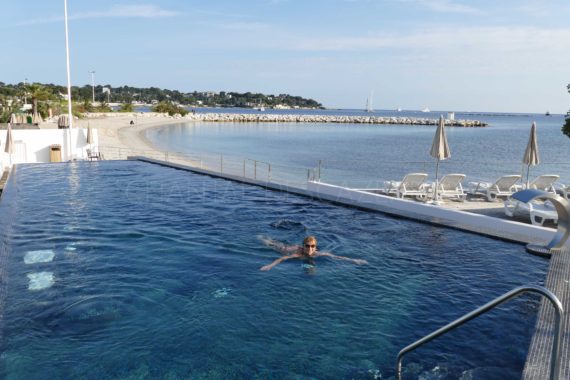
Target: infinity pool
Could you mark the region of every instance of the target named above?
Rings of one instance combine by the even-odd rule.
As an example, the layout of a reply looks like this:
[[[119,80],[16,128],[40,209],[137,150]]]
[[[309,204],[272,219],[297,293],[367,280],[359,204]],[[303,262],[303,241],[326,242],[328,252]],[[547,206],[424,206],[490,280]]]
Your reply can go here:
[[[543,284],[549,261],[526,254],[521,246],[452,230],[345,207],[140,162],[108,162],[17,166],[0,201],[1,332],[0,377],[8,379],[233,379],[271,378],[280,379],[384,379],[393,377],[396,353],[408,344],[495,297],[521,284]],[[539,303],[537,298],[524,298],[505,305],[404,358],[406,378],[443,379],[518,379],[523,367]],[[301,262],[286,262],[265,273],[258,269],[279,256],[263,245],[257,236],[265,235],[290,243],[298,243],[307,234],[318,235],[320,249],[370,262],[363,266],[321,258],[311,268]]]

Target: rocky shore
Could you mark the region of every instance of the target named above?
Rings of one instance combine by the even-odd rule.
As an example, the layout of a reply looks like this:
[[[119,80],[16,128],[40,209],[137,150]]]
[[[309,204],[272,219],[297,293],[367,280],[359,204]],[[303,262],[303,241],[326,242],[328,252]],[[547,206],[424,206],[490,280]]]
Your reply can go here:
[[[393,117],[365,116],[343,116],[321,115],[303,115],[281,114],[244,114],[222,113],[194,113],[180,118],[184,120],[210,122],[266,122],[315,123],[339,123],[362,124],[386,124],[409,125],[437,125],[439,121],[437,118]],[[477,120],[445,120],[445,126],[466,127],[484,127],[488,124]]]
[[[403,125],[437,125],[439,121],[438,118],[394,117],[367,116],[311,115],[278,114],[266,113],[261,114],[257,113],[248,114],[228,113],[190,113],[185,116],[176,115],[171,117],[166,114],[149,112],[147,113],[91,113],[85,115],[87,120],[98,119],[104,118],[105,119],[122,118],[129,117],[136,122],[150,119],[163,120],[197,121],[206,122],[250,123],[254,122],[269,123],[277,122],[284,123],[332,123],[355,124],[380,124]],[[445,126],[464,127],[487,127],[486,123],[476,120],[453,120],[445,119]]]

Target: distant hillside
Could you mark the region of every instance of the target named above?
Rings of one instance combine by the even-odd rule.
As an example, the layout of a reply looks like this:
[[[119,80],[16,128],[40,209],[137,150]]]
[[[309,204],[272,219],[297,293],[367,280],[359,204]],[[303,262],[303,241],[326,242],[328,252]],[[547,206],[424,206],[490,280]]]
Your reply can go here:
[[[215,107],[238,107],[253,108],[257,107],[276,108],[323,108],[321,103],[311,99],[286,94],[274,95],[268,95],[248,92],[244,93],[230,92],[192,92],[186,93],[175,90],[162,89],[154,87],[146,88],[140,88],[127,86],[117,87],[97,85],[95,89],[95,101],[111,103],[129,103],[150,104],[167,101],[184,105],[198,107],[202,106]],[[55,97],[63,98],[67,93],[67,87],[51,84],[43,84],[37,83],[24,85],[23,83],[13,85],[0,82],[0,97],[14,97],[23,98],[32,86],[41,86]],[[78,102],[90,102],[92,98],[92,88],[89,84],[82,87],[72,86],[72,98]]]

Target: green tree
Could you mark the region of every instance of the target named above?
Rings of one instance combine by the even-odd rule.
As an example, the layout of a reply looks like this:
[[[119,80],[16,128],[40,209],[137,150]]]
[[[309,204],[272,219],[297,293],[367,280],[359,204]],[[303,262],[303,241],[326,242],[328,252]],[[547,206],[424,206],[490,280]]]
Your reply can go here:
[[[120,108],[120,112],[134,112],[134,106],[129,102],[125,103],[122,103]]]
[[[95,111],[105,113],[112,112],[112,110],[110,106],[105,101],[101,101],[99,106],[95,108]]]
[[[32,112],[35,113],[39,111],[38,101],[46,102],[45,101],[56,99],[53,92],[48,88],[38,83],[34,83],[26,87],[30,96],[32,103]],[[45,116],[47,115],[42,115]]]
[[[570,137],[570,110],[569,110],[566,115],[565,119],[565,123],[563,127],[562,126],[562,131],[566,136]],[[567,87],[568,92],[570,93],[570,84],[568,84]]]
[[[94,111],[94,107],[92,103],[87,99],[85,99],[83,103],[83,106],[85,110],[85,112],[92,112]]]
[[[164,101],[162,101],[155,105],[152,109],[153,112],[163,113],[167,113],[171,116],[174,116],[176,114],[181,114],[179,115],[184,116],[189,113],[188,112],[188,111],[170,102]]]

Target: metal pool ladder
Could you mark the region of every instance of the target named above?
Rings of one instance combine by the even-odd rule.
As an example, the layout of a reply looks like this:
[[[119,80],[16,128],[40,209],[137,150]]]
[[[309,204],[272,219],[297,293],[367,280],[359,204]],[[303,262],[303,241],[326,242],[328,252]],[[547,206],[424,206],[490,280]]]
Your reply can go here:
[[[532,292],[538,293],[548,298],[555,309],[555,331],[551,356],[550,369],[550,380],[559,380],[561,367],[560,358],[561,346],[562,344],[561,339],[564,328],[564,321],[563,317],[564,311],[561,303],[557,297],[549,290],[540,286],[522,286],[514,289],[448,324],[411,344],[400,351],[397,358],[397,379],[401,380],[402,364],[402,359],[405,354],[414,350],[419,347],[444,334],[483,314],[497,306],[517,297],[523,293]]]

